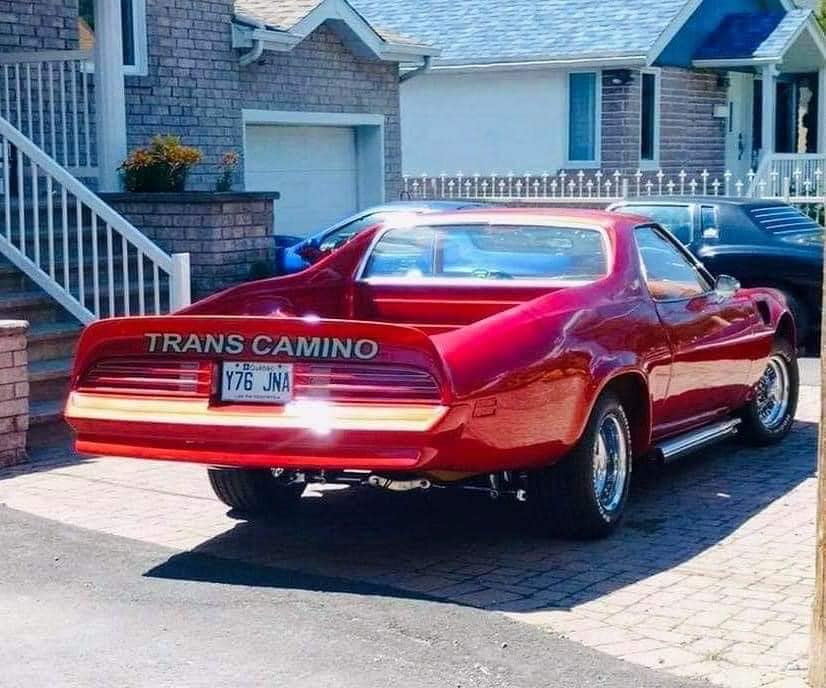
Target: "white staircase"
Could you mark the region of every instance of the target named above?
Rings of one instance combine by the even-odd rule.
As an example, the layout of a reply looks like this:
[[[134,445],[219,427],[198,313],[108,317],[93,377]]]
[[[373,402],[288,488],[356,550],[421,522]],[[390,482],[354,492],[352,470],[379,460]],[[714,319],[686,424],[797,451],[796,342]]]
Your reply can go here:
[[[61,437],[62,412],[74,344],[83,325],[99,318],[168,313],[190,304],[188,253],[169,256],[4,117],[0,116],[0,318],[18,318],[30,321],[32,328],[30,334],[31,444],[46,444]]]

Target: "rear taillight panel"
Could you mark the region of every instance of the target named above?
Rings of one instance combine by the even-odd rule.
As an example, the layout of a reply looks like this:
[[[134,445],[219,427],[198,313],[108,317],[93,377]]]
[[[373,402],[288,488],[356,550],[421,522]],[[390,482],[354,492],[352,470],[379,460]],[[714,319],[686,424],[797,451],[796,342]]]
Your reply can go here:
[[[194,398],[199,397],[208,397],[210,393],[214,365],[208,361],[184,361],[171,359],[141,358],[113,358],[99,361],[83,374],[76,387],[77,391],[98,394],[144,397]]]
[[[296,399],[328,399],[336,401],[347,401],[438,402],[440,398],[440,389],[433,377],[426,371],[407,366],[380,364],[361,364],[349,363],[319,364],[297,363],[294,369],[294,391]]]
[[[348,402],[439,403],[441,399],[440,388],[431,374],[419,368],[394,364],[371,364],[347,362],[323,363],[297,362],[293,364],[294,399],[322,400]],[[76,386],[76,391],[93,394],[142,397],[187,398],[207,398],[214,395],[213,380],[219,364],[215,361],[188,361],[147,357],[103,359],[92,365],[80,378]]]

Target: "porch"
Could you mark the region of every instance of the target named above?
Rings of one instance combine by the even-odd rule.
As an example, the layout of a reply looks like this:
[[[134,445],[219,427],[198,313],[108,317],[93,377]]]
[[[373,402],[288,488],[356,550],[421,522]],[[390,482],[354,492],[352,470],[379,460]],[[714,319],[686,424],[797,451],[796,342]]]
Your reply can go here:
[[[120,188],[118,167],[127,154],[125,90],[124,85],[124,39],[133,40],[130,30],[124,26],[123,7],[132,8],[131,2],[82,2],[78,19],[80,40],[77,49],[0,52],[0,116],[73,175],[99,191],[116,191]],[[8,160],[13,195],[19,174],[17,157],[13,148]]]
[[[751,175],[751,190],[762,195],[786,197],[809,192],[820,185],[826,172],[826,41],[811,10],[797,10],[786,13],[747,13],[730,15],[706,41],[693,60],[694,68],[714,71],[730,85],[727,112],[715,112],[715,116],[726,120],[726,168],[735,177],[742,178]]]

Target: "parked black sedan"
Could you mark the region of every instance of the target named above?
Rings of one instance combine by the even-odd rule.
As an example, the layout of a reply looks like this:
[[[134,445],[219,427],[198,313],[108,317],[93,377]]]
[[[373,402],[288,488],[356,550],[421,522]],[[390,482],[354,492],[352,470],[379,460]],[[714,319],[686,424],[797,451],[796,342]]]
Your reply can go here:
[[[771,286],[783,292],[796,319],[800,345],[807,346],[813,345],[820,330],[822,293],[824,237],[824,228],[794,207],[779,201],[714,197],[648,197],[631,199],[610,206],[609,210],[644,215],[667,228],[695,254],[714,275],[727,274],[734,276],[745,286]]]

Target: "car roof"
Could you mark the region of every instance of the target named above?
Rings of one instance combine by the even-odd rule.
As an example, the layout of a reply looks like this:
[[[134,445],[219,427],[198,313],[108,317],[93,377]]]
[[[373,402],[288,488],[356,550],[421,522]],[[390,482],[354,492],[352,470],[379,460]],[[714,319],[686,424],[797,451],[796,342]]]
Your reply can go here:
[[[468,224],[497,224],[502,225],[513,224],[564,225],[569,224],[577,226],[590,225],[596,227],[606,228],[619,226],[619,218],[638,224],[651,224],[651,219],[629,213],[617,213],[601,210],[574,208],[531,208],[509,207],[486,207],[475,209],[466,209],[429,215],[420,221],[433,225]]]
[[[406,201],[396,201],[371,207],[364,210],[361,214],[366,215],[381,212],[389,212],[446,211],[457,210],[467,208],[479,208],[486,207],[486,204],[472,201],[456,200],[410,200]]]
[[[629,204],[660,205],[685,204],[726,205],[731,205],[747,207],[776,207],[789,205],[781,201],[775,200],[765,200],[750,198],[704,195],[689,196],[685,195],[672,195],[670,196],[641,196],[624,199],[615,203],[611,207],[621,206]]]

